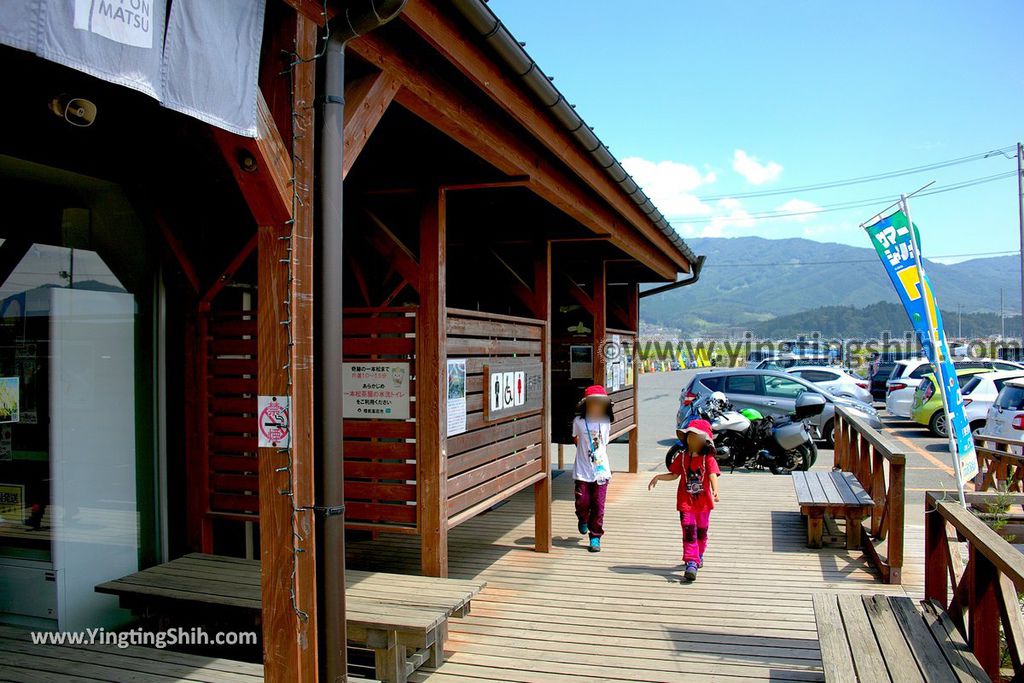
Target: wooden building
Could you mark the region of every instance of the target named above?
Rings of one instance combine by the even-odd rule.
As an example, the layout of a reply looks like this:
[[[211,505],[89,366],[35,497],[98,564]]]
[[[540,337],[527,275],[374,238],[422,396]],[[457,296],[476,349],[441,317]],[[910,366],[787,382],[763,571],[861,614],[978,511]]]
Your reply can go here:
[[[481,0],[347,1],[267,0],[259,62],[258,137],[244,138],[164,109],[145,96],[6,46],[0,48],[10,99],[0,115],[0,190],[6,213],[0,228],[0,296],[3,306],[0,376],[20,378],[23,416],[0,441],[0,485],[20,491],[29,531],[0,527],[0,588],[33,597],[1,617],[19,624],[64,629],[56,598],[40,582],[59,565],[60,533],[74,533],[74,505],[111,534],[86,543],[96,571],[67,565],[67,577],[78,575],[84,617],[117,626],[127,617],[90,586],[194,550],[261,558],[266,680],[313,681],[323,660],[344,659],[344,533],[396,532],[419,536],[424,575],[446,576],[448,530],[530,486],[535,490],[536,550],[550,549],[551,444],[567,442],[571,409],[587,384],[606,383],[616,403],[615,436],[629,440],[631,470],[637,468],[634,347],[638,330],[639,284],[696,280],[701,262]],[[290,446],[259,448],[258,396],[290,398]],[[49,103],[68,93],[96,104],[95,125],[80,128],[50,111]],[[52,480],[99,481],[97,495],[60,506]],[[395,385],[352,386],[372,375]],[[94,306],[88,321],[76,316],[86,304]]]

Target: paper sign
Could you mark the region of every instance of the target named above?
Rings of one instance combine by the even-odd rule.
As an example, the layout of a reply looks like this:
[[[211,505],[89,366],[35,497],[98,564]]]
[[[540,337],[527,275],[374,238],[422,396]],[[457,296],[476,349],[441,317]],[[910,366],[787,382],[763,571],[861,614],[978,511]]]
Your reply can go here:
[[[258,396],[258,447],[290,448],[290,397],[266,396]]]
[[[462,359],[454,360],[449,358],[447,365],[447,437],[460,434],[466,431],[466,361]]]
[[[20,410],[20,404],[19,377],[2,377],[0,380],[0,423],[4,423],[19,422]]]
[[[343,363],[343,417],[353,419],[373,419],[406,420],[410,415],[409,362],[364,361]]]
[[[18,484],[12,484],[0,483],[0,518],[6,521],[15,521],[18,523],[24,523],[25,499],[25,486]]]

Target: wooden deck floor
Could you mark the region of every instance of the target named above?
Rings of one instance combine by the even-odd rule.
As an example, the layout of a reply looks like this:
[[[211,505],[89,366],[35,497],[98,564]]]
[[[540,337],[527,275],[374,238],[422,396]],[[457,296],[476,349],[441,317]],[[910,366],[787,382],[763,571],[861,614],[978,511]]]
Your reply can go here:
[[[412,680],[433,683],[488,681],[519,682],[623,681],[668,682],[767,680],[822,681],[812,602],[814,591],[828,590],[919,595],[924,535],[909,519],[904,587],[883,586],[860,552],[836,548],[807,550],[805,526],[797,510],[790,477],[741,472],[723,477],[723,501],[713,513],[706,564],[695,584],[682,585],[680,529],[674,507],[675,484],[661,485],[651,494],[645,489],[650,474],[616,474],[609,492],[603,553],[589,554],[575,528],[570,475],[556,477],[554,510],[555,550],[548,555],[532,552],[532,492],[521,494],[502,507],[454,529],[450,539],[450,576],[487,580],[487,589],[473,601],[471,616],[451,620],[447,662],[435,670],[420,670]],[[388,536],[350,546],[352,567],[414,573],[419,567],[417,545],[408,537]]]

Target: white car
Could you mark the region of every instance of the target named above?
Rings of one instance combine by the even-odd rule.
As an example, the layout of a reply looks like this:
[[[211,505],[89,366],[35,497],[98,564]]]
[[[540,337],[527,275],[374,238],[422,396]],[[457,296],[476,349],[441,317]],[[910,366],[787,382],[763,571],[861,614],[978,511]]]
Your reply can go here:
[[[1024,380],[1017,379],[1007,381],[1003,386],[988,412],[985,426],[980,430],[980,434],[1024,442]]]
[[[806,365],[801,365],[786,369],[787,373],[797,375],[808,381],[820,386],[833,395],[855,399],[870,405],[873,400],[870,391],[870,381],[852,374],[838,367],[826,367]]]
[[[973,431],[977,431],[985,425],[988,413],[999,393],[1008,380],[1024,379],[1024,370],[1007,371],[977,374],[970,377],[961,388],[965,409],[965,413]]]
[[[914,394],[923,377],[932,372],[930,361],[923,359],[907,359],[897,361],[886,383],[886,408],[889,414],[906,419],[911,419]],[[970,359],[954,361],[955,368],[985,368],[1004,371],[1024,370],[1023,364],[996,359]]]

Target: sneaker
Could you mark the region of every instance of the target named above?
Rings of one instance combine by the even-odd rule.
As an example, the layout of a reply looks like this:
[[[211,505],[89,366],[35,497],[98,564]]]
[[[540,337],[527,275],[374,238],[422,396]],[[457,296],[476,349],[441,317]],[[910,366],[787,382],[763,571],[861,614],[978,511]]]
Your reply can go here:
[[[589,532],[589,527],[587,523],[580,521],[578,524],[578,530],[581,535],[587,535]]]
[[[590,539],[589,547],[589,551],[593,553],[600,552],[601,550],[601,545],[600,538],[594,537]]]
[[[698,566],[697,562],[690,561],[686,563],[686,568],[684,574],[684,581],[691,582],[696,580],[697,576]]]
[[[703,567],[703,557],[700,557],[697,562],[697,567],[698,569],[702,569]]]

